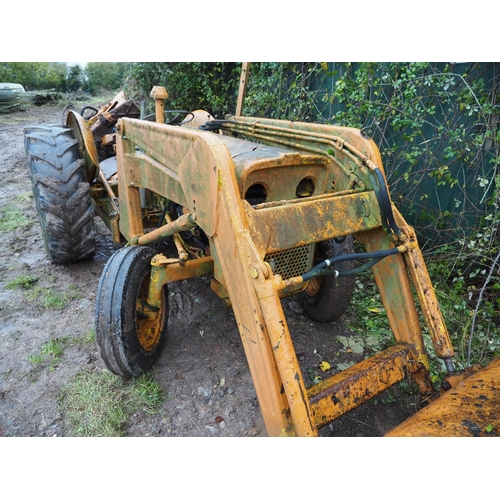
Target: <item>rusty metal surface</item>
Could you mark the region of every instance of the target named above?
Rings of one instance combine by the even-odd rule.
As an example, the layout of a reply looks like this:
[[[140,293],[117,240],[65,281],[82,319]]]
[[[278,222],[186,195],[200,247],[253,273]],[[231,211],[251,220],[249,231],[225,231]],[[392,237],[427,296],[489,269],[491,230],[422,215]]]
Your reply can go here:
[[[292,203],[270,208],[256,209],[256,214],[271,230],[271,234],[268,244],[268,252],[273,252],[284,249],[342,236],[380,227],[380,215],[375,209],[377,202],[373,192],[365,192],[341,196],[335,196],[316,198],[305,198],[299,203]],[[293,220],[293,224],[285,222]]]
[[[409,252],[404,255],[407,266],[409,272],[416,290],[420,306],[423,312],[423,316],[429,331],[436,353],[440,358],[448,360],[454,357],[454,350],[450,340],[445,322],[439,306],[437,298],[421,252],[417,245]],[[394,213],[399,225],[406,234],[410,240],[416,241],[417,237],[413,228],[407,225],[398,210],[394,207]]]
[[[99,165],[99,160],[97,151],[94,140],[94,137],[90,129],[89,125],[81,115],[71,110],[68,114],[66,120],[67,126],[73,129],[76,138],[79,142],[82,153],[83,154],[87,169],[89,182],[91,181],[94,174],[95,170]]]
[[[156,123],[165,123],[164,104],[164,99],[168,98],[168,93],[164,87],[159,86],[155,86],[152,90],[150,96],[155,99],[155,105]]]
[[[408,264],[424,270],[409,272],[423,290],[427,287],[425,264],[419,260],[419,249],[408,226],[398,214],[398,221],[407,231],[398,236],[384,232],[370,169],[382,167],[379,151],[374,144],[354,129],[263,120],[267,128],[259,130],[258,138],[270,144],[263,146],[206,131],[123,118],[117,126],[118,186],[120,197],[120,229],[128,241],[145,244],[183,229],[182,221],[173,221],[145,236],[139,188],[144,188],[183,206],[187,217],[196,222],[209,238],[211,257],[208,261],[189,260],[182,264],[175,260],[167,262],[160,257],[153,264],[148,304],[159,307],[163,284],[213,270],[212,290],[232,305],[268,433],[273,436],[285,435],[316,436],[318,428],[410,375],[425,396],[432,392],[428,369],[428,362],[418,315],[408,275]],[[388,256],[372,268],[397,345],[306,391],[280,300],[280,295],[304,288],[300,276],[284,279],[272,270],[272,261],[265,261],[267,255],[353,233],[369,252],[402,247],[402,254]],[[424,316],[440,311],[431,294],[420,293]],[[261,185],[264,202],[251,205],[247,190],[255,184]],[[447,335],[438,319],[439,339],[446,348]],[[285,148],[280,142],[283,138],[279,129],[285,130]],[[290,141],[294,132],[297,136],[295,147]],[[416,250],[412,260],[405,255]]]
[[[474,372],[448,391],[444,393],[426,407],[391,431],[385,436],[397,437],[410,436],[414,437],[469,436],[500,436],[500,356],[484,368]]]
[[[242,68],[240,78],[240,82],[237,101],[236,112],[236,116],[240,116],[243,111],[244,102],[249,74],[250,62],[242,62]]]
[[[164,285],[169,283],[199,276],[213,272],[213,259],[209,257],[200,258],[179,263],[179,259],[169,259],[161,254],[157,254],[152,261],[152,269],[147,302],[153,307],[161,308],[162,302],[162,290]]]
[[[321,427],[325,425],[354,408],[374,397],[411,374],[421,371],[424,367],[418,362],[415,350],[412,345],[405,343],[398,343],[389,348],[319,383],[308,390],[308,395],[312,408],[315,425]]]

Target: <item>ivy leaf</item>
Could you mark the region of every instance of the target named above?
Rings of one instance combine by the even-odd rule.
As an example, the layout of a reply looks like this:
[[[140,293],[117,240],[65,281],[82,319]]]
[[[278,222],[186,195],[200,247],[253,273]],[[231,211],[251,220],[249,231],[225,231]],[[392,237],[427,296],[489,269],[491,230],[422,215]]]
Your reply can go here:
[[[355,364],[354,362],[350,362],[348,363],[341,363],[337,364],[337,368],[342,371],[348,368],[349,368]]]

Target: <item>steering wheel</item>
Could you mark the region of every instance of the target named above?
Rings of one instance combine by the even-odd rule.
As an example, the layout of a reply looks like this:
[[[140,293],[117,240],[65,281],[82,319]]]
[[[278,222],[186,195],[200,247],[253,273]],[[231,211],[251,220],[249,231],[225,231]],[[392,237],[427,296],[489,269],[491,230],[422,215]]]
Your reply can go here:
[[[194,119],[194,114],[191,112],[183,110],[165,110],[165,124],[174,125],[184,125],[188,123]],[[156,120],[156,113],[145,116],[143,120],[155,122]],[[168,119],[167,116],[173,114],[174,114],[173,118]],[[183,121],[190,115],[191,115],[187,121]]]
[[[94,116],[98,113],[98,109],[95,108],[90,106],[84,106],[80,112],[80,113],[85,120],[88,120]],[[88,116],[85,116],[84,113],[88,110],[94,112]]]

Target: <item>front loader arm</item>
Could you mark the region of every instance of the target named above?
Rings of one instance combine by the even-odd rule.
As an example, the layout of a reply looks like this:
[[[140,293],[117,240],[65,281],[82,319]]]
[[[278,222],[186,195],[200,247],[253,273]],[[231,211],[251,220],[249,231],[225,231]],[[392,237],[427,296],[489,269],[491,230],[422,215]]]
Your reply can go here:
[[[408,273],[416,285],[424,316],[430,314],[427,323],[433,326],[433,337],[439,354],[450,360],[453,351],[428,278],[414,234],[388,200],[379,195],[387,186],[380,185],[381,161],[377,147],[356,130],[327,126],[249,119],[223,122],[228,132],[253,137],[266,144],[278,144],[300,153],[287,153],[272,160],[236,164],[229,151],[234,145],[223,136],[209,132],[129,119],[120,120],[117,130],[117,152],[121,233],[133,244],[150,242],[151,238],[144,238],[139,189],[144,188],[186,207],[190,217],[209,237],[218,293],[232,304],[244,348],[269,435],[316,436],[320,427],[411,374],[425,395],[432,392],[425,349]],[[287,290],[299,290],[302,276],[285,280],[273,270],[265,258],[271,252],[342,236],[351,234],[362,242],[368,252],[400,248],[404,255],[390,255],[372,267],[396,342],[389,352],[384,352],[309,389],[305,385],[280,301],[280,294]],[[315,196],[269,202],[251,207],[244,199],[245,182],[261,167],[264,185],[273,186],[273,172],[295,159],[305,166],[312,162],[327,168],[331,187]],[[155,266],[167,266],[162,279],[153,279],[149,297],[160,297],[159,291],[183,264],[157,258]],[[203,259],[198,273],[212,268]],[[164,234],[175,227],[167,225]],[[195,262],[192,275],[197,275]]]

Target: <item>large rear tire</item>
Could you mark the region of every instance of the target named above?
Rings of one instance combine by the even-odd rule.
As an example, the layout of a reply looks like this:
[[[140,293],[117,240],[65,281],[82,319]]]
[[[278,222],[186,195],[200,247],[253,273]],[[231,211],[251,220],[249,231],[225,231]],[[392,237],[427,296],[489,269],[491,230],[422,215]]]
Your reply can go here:
[[[35,202],[47,255],[54,264],[63,264],[77,261],[92,257],[95,252],[95,239],[93,221],[94,212],[91,202],[84,164],[78,142],[75,138],[72,129],[58,126],[39,126],[24,129],[25,148]]]
[[[346,311],[352,299],[355,283],[355,277],[351,276],[334,278],[334,276],[320,276],[310,280],[308,287],[298,295],[298,300],[307,316],[318,322],[329,322],[338,321]],[[333,239],[318,243],[315,261],[317,263],[326,259],[355,253],[353,238],[349,235],[342,243],[338,243]],[[335,269],[345,271],[355,267],[355,261],[344,261],[335,265]]]
[[[96,294],[95,315],[95,328],[97,345],[101,356],[107,366],[113,373],[126,378],[140,375],[154,364],[163,350],[166,334],[168,315],[168,300],[167,287],[163,287],[162,308],[155,310],[146,303],[150,283],[151,259],[156,253],[151,247],[133,246],[123,248],[114,253],[108,261],[102,273]]]

